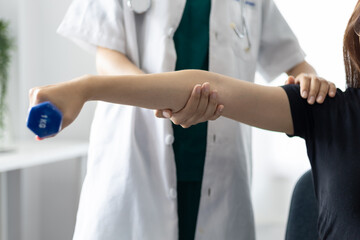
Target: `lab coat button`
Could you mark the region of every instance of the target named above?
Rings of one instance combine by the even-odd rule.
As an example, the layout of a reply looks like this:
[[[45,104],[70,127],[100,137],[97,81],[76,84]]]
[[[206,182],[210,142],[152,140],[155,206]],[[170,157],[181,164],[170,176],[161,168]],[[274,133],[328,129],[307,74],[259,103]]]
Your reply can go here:
[[[177,192],[174,188],[170,188],[169,193],[169,197],[172,199],[176,199],[177,197]]]
[[[172,135],[167,135],[165,139],[165,143],[168,145],[172,145],[174,141],[174,136]]]
[[[214,36],[217,41],[218,38],[218,32],[216,31],[214,31]]]
[[[172,38],[174,34],[174,28],[172,27],[170,27],[168,31],[167,36],[170,38]]]

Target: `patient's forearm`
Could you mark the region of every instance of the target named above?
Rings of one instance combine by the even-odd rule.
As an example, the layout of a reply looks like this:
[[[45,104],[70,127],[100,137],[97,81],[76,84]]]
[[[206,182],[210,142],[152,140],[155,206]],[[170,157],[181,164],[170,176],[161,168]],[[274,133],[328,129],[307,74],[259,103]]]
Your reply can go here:
[[[167,108],[176,112],[183,108],[186,102],[189,97],[194,85],[206,82],[210,83],[211,88],[218,91],[219,104],[226,105],[223,114],[226,117],[255,126],[271,130],[292,133],[292,124],[289,105],[285,92],[280,88],[266,87],[242,81],[229,77],[209,72],[194,70],[136,76],[91,76],[84,81],[92,84],[84,84],[85,88],[84,92],[87,100],[100,100],[109,102],[136,106],[153,109],[163,109]]]
[[[211,82],[211,89],[218,89],[217,79],[218,75],[213,74],[203,71],[190,71],[183,71],[155,74],[149,74],[138,76],[88,76],[83,78],[83,91],[87,100],[98,100],[115,103],[135,106],[152,109],[163,109],[168,108],[175,112],[183,108],[193,89],[194,85],[203,83],[204,82]]]

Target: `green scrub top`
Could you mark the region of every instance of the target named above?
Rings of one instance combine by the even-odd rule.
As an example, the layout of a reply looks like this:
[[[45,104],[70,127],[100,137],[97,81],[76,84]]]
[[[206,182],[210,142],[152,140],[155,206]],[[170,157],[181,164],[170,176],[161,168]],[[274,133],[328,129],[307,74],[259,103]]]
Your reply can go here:
[[[180,24],[174,35],[175,48],[177,53],[176,70],[191,69],[197,69],[208,70],[209,35],[210,0],[188,0],[186,4]],[[175,157],[178,181],[202,181],[203,171],[205,159],[207,134],[207,122],[203,122],[186,129],[173,124],[174,135],[175,139],[173,146]]]
[[[174,134],[175,140],[173,144],[177,174],[178,209],[179,231],[179,240],[191,240],[195,238],[196,225],[200,199],[201,195],[201,188],[205,159],[207,139],[207,122],[198,124],[187,129],[183,129],[181,126],[173,125]],[[197,69],[208,70],[209,36],[209,21],[211,4],[211,0],[187,0],[182,18],[178,28],[174,35],[175,48],[177,55],[176,70],[191,69]]]

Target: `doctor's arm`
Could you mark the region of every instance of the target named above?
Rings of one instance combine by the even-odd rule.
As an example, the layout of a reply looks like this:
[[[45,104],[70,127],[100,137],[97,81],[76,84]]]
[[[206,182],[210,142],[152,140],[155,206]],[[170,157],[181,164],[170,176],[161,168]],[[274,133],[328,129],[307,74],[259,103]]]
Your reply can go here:
[[[117,51],[101,47],[97,47],[96,58],[96,64],[97,72],[102,75],[126,75],[143,74],[145,73],[132,62],[130,61],[126,55]]]
[[[288,99],[284,90],[279,87],[268,87],[242,81],[229,77],[204,71],[194,70],[183,71],[157,74],[153,74],[126,76],[86,76],[70,81],[50,86],[35,88],[30,91],[30,106],[46,101],[50,101],[56,105],[62,112],[64,117],[63,122],[63,128],[70,124],[76,117],[86,101],[97,100],[120,104],[130,105],[152,109],[170,109],[174,112],[181,110],[185,105],[195,85],[202,83],[204,88],[208,93],[212,91],[217,95],[218,102],[226,106],[223,111],[223,116],[254,126],[270,130],[285,132],[290,134],[293,132],[293,128]]]

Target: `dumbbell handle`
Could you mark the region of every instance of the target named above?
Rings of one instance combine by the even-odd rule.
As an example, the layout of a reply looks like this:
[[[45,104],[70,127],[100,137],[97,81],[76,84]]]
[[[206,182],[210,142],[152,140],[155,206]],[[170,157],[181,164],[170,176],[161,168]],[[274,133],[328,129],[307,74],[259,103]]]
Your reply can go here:
[[[42,138],[50,136],[55,134],[59,132],[61,128],[62,118],[62,114],[60,110],[56,106],[50,102],[44,102],[34,106],[30,109],[27,121],[27,127],[39,137]]]

